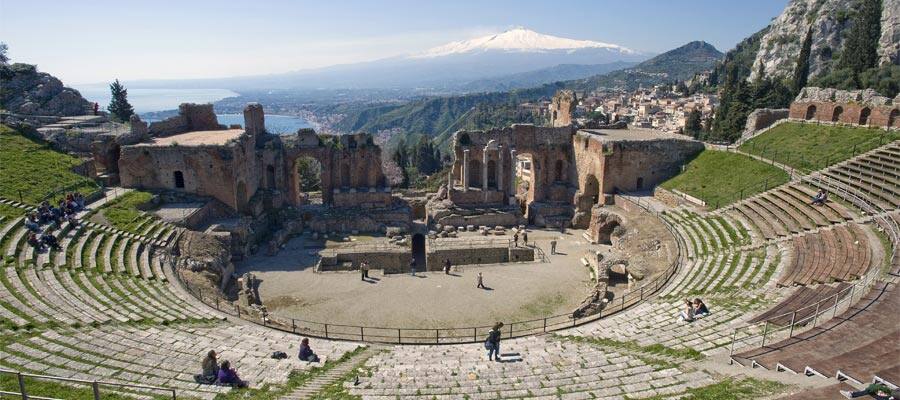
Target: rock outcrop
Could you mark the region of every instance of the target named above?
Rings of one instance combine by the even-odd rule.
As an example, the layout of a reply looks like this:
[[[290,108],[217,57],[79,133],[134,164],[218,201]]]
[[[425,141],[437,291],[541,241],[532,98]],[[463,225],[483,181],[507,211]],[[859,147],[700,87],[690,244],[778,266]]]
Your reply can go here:
[[[853,23],[853,15],[858,2],[850,0],[791,0],[784,10],[769,26],[769,30],[762,38],[752,69],[750,80],[755,80],[761,67],[767,77],[788,77],[792,76],[803,41],[808,30],[812,28],[812,42],[810,56],[810,78],[827,73],[836,60],[833,56],[839,53],[843,48],[846,36]],[[882,12],[881,35],[878,50],[881,65],[898,62],[898,49],[900,49],[900,0],[882,0]]]
[[[65,87],[60,80],[46,73],[38,72],[36,66],[27,64],[16,63],[9,65],[0,65],[0,85],[3,89],[0,93],[0,103],[4,109],[16,114],[35,115],[63,116],[84,115],[91,109],[92,103],[83,98],[77,90]]]

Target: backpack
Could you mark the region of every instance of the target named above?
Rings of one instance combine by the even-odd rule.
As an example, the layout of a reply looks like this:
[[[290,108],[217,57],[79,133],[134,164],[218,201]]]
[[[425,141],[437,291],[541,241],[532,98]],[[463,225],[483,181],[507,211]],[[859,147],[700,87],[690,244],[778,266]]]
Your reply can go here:
[[[271,358],[278,360],[280,359],[284,359],[288,358],[287,354],[283,352],[279,351],[275,351],[277,352],[272,353]]]

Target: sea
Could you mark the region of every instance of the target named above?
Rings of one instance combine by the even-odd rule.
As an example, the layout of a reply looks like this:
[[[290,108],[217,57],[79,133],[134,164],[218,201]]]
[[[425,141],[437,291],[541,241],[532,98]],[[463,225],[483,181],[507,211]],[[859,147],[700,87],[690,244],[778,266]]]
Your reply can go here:
[[[241,94],[225,89],[144,89],[137,88],[128,90],[128,99],[138,114],[157,112],[177,109],[181,103],[212,103],[227,98],[239,96]],[[272,115],[266,114],[266,128],[270,133],[283,134],[291,134],[302,128],[314,128],[312,124],[302,117],[283,115]],[[108,105],[111,97],[108,86],[104,85],[85,85],[74,87],[88,100],[100,104],[101,109]],[[217,114],[219,123],[226,125],[238,124],[243,125],[243,114]],[[154,122],[153,118],[143,118],[148,122]]]

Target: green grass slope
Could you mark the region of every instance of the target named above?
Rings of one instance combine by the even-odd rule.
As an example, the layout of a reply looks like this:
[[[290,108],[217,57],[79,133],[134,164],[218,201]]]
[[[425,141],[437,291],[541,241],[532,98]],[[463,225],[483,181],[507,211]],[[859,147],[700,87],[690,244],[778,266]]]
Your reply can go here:
[[[805,172],[821,169],[883,145],[900,138],[900,133],[870,128],[823,125],[789,122],[779,125],[747,141],[740,146],[738,150],[773,160]]]
[[[85,195],[99,189],[98,185],[93,180],[70,171],[73,167],[80,164],[80,160],[67,154],[52,150],[48,144],[26,137],[19,132],[4,125],[0,125],[0,196],[32,204],[36,204],[45,199],[56,199],[71,191],[79,191]]]
[[[720,151],[705,150],[687,164],[680,174],[662,183],[662,187],[670,190],[674,189],[704,200],[710,208],[717,208],[740,200],[741,196],[746,197],[789,181],[788,174],[778,168],[756,160],[748,156],[739,154]]]

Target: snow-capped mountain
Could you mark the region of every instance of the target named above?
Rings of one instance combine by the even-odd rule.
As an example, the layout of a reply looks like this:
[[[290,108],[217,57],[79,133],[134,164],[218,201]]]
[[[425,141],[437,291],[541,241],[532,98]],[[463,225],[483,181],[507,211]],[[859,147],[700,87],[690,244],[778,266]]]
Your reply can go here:
[[[193,87],[224,88],[240,91],[244,89],[408,89],[433,89],[440,92],[473,90],[471,84],[478,82],[478,90],[506,90],[511,82],[520,80],[519,74],[553,70],[557,66],[568,65],[567,70],[581,69],[583,74],[592,69],[609,70],[609,66],[637,63],[651,56],[618,45],[588,40],[579,40],[546,35],[523,28],[515,28],[505,32],[474,39],[454,42],[432,48],[423,52],[360,63],[339,65],[311,70],[302,70],[290,73],[205,80],[154,82],[125,82],[134,88],[169,87],[175,83],[179,87]],[[527,81],[537,85],[557,80],[561,75],[548,72],[545,80],[531,75]],[[567,80],[587,76],[565,74]],[[499,82],[493,86],[484,86],[485,81]]]
[[[463,41],[458,41],[435,47],[410,57],[415,58],[426,58],[493,50],[527,52],[543,52],[554,50],[601,49],[607,49],[629,55],[638,54],[634,50],[614,44],[588,40],[578,40],[542,34],[522,27],[518,27],[498,34],[490,35]]]

